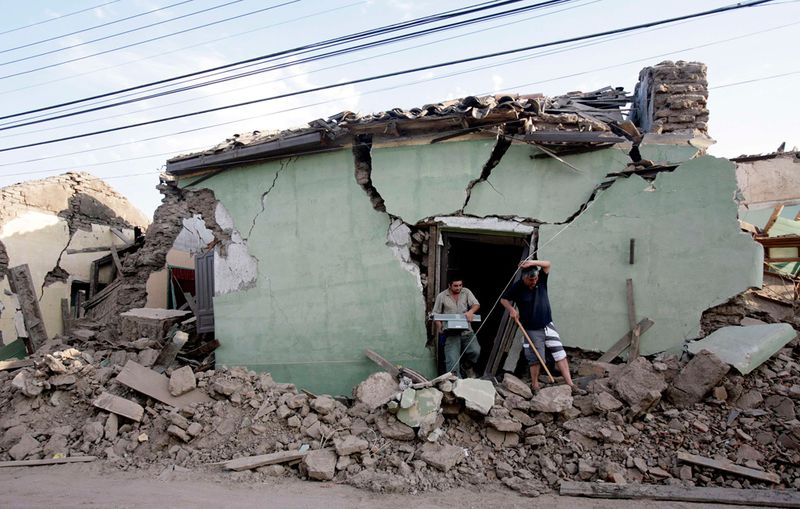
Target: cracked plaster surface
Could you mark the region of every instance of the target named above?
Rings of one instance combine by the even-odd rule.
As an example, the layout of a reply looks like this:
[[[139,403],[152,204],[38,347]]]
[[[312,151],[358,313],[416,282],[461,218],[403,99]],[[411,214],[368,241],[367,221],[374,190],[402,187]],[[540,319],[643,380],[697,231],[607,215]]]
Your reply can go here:
[[[235,227],[234,219],[222,203],[218,201],[215,212],[215,218],[220,228],[230,236],[230,241],[225,244],[225,254],[223,255],[220,246],[215,247],[214,256],[214,290],[216,296],[240,291],[252,288],[256,285],[259,273],[258,260],[249,253],[247,242]],[[262,196],[262,205],[264,201],[266,192]],[[255,226],[255,217],[253,222]]]

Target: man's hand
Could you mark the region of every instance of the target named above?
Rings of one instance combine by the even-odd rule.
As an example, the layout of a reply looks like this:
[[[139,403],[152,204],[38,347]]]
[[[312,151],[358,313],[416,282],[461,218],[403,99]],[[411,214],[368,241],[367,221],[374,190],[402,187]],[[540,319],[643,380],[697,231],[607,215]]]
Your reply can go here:
[[[466,311],[464,315],[465,315],[466,319],[468,322],[472,322],[474,318],[474,312],[470,311]]]
[[[519,311],[515,308],[511,307],[513,308],[508,309],[508,311],[509,315],[512,320],[517,321],[519,318]]]
[[[520,269],[524,269],[539,265],[533,260],[526,260],[519,263],[519,267]]]

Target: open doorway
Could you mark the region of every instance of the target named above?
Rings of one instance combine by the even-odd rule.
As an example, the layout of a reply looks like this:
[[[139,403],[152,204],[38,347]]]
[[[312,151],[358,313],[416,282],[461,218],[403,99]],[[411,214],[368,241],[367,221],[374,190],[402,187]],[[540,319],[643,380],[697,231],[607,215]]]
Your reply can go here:
[[[446,289],[448,275],[457,275],[463,279],[465,287],[472,291],[482,306],[478,313],[483,319],[478,335],[481,351],[480,359],[474,370],[478,373],[483,373],[492,350],[504,312],[500,305],[489,315],[491,307],[499,298],[504,288],[520,261],[528,252],[527,238],[508,235],[443,231],[441,233],[443,243],[440,260],[440,291]],[[443,362],[438,362],[440,373],[443,369]],[[442,360],[442,352],[438,352],[437,358]]]

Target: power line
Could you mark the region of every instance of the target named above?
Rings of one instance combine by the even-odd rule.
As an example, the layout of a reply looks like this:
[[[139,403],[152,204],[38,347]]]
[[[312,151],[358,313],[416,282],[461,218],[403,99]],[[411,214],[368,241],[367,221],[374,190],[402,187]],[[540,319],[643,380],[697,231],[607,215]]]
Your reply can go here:
[[[341,67],[407,51],[438,43],[472,35],[500,28],[506,28],[512,25],[566,11],[602,1],[603,0],[592,0],[585,3],[543,14],[528,17],[515,21],[489,27],[412,46],[350,61],[313,70],[302,74],[308,75],[323,71]],[[137,110],[137,112],[150,111],[204,99],[208,97],[223,95],[261,86],[296,77],[302,75],[298,73],[282,78],[278,78],[236,88],[219,93],[209,94],[200,98],[194,98],[178,101],[144,109]],[[43,132],[55,130],[127,116],[131,114],[127,112],[115,115],[107,116],[101,119],[93,119],[46,128],[39,128],[21,133],[4,135],[6,139],[25,135],[35,132]],[[538,54],[531,57],[524,57],[524,59],[535,58]],[[509,62],[515,62],[520,59],[514,59]],[[28,117],[33,120],[38,117]],[[20,124],[13,127],[21,127]],[[61,111],[70,111],[66,109]]]
[[[204,82],[133,98],[77,111],[50,116],[40,115],[24,121],[14,121],[0,124],[0,131],[8,130],[102,110],[182,92],[246,77],[270,71],[325,59],[375,47],[389,44],[466,26],[542,8],[543,3],[481,16],[419,31],[370,42],[296,60],[272,65],[267,67],[227,76]],[[552,0],[544,4],[551,4],[568,2],[574,0]],[[171,85],[163,85],[154,89],[166,87]],[[101,104],[108,101],[101,101],[94,104]],[[229,71],[222,71],[215,74],[221,74]]]
[[[306,15],[271,24],[260,26],[257,28],[236,33],[222,37],[207,40],[202,42],[139,58],[116,64],[94,69],[90,71],[74,74],[56,79],[27,85],[19,88],[0,91],[0,96],[31,89],[58,82],[59,83],[76,78],[96,73],[163,56],[225,40],[234,38],[270,28],[321,15],[367,3],[370,0],[363,0],[316,12]]]
[[[201,25],[140,41],[102,51],[39,67],[2,76],[0,76],[0,80],[28,74],[38,71],[51,68],[102,55],[167,38],[212,26],[255,14],[263,12],[301,1],[299,0],[289,0],[283,3],[216,21],[207,23]],[[243,0],[234,0],[229,3],[236,3]]]
[[[89,11],[115,3],[119,2],[121,0],[113,0],[97,5],[68,13],[44,20],[1,32],[0,35],[2,35],[44,24],[66,18],[71,16]]]
[[[718,89],[725,88],[763,81],[783,77],[798,74],[800,74],[800,70],[795,70],[785,73],[772,75],[758,78],[741,81],[710,87],[708,89]]]
[[[101,94],[4,116],[0,116],[0,120],[17,117],[33,113],[50,110],[125,93],[213,72],[236,67],[246,64],[273,58],[291,55],[299,51],[324,47],[329,47],[344,43],[430,23],[480,11],[519,2],[520,0],[506,0],[500,3],[493,1],[479,3],[466,8],[450,10],[434,15],[418,18],[405,22],[397,23],[300,46],[227,64],[134,86]],[[544,2],[548,4],[552,2]]]
[[[51,37],[30,43],[18,46],[0,50],[0,54],[38,45],[58,39],[63,38],[108,26],[153,13],[191,2],[195,0],[184,0],[179,2],[169,5],[148,11],[90,27],[60,35]],[[76,46],[69,46],[56,51],[60,51],[71,48]],[[32,58],[50,53],[44,53],[39,55],[34,55],[27,58]],[[12,62],[5,62],[0,64],[1,66]],[[97,41],[89,41],[84,44]]]
[[[344,86],[357,84],[439,68],[511,54],[578,41],[585,40],[647,28],[723,12],[731,11],[766,3],[772,0],[758,0],[745,4],[737,4],[700,12],[597,33],[519,48],[492,53],[398,71],[322,86],[234,104],[177,115],[85,133],[38,142],[2,148],[0,152],[4,152],[76,139],[149,125],[250,105]]]

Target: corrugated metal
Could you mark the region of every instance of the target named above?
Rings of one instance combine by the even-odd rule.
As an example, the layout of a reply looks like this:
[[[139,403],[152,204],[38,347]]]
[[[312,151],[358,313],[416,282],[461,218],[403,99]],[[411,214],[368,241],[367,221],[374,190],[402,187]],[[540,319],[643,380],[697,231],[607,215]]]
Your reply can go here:
[[[197,323],[196,325],[198,333],[214,332],[214,315],[213,306],[214,284],[214,251],[212,250],[206,253],[195,256],[196,311]]]

